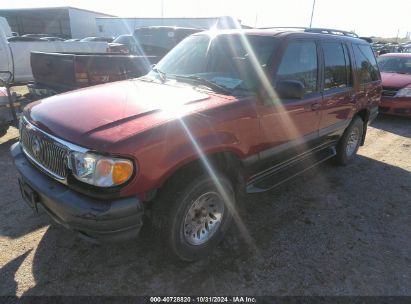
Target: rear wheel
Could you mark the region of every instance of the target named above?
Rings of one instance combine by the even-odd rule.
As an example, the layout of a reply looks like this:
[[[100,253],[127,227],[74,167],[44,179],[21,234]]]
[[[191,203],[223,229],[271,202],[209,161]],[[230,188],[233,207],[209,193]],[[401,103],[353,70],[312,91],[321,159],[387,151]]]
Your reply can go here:
[[[230,225],[232,218],[230,211],[234,204],[235,197],[233,188],[231,182],[224,176],[218,175],[216,181],[207,175],[203,175],[191,181],[176,191],[174,187],[169,187],[170,190],[162,193],[162,197],[156,204],[153,211],[154,223],[162,238],[162,242],[167,244],[168,252],[183,260],[191,261],[203,258],[211,254],[214,249],[223,238]]]
[[[347,164],[354,159],[356,155],[362,140],[364,129],[364,124],[363,120],[359,117],[355,117],[352,122],[346,130],[338,143],[337,148],[336,160],[338,164],[343,165]]]

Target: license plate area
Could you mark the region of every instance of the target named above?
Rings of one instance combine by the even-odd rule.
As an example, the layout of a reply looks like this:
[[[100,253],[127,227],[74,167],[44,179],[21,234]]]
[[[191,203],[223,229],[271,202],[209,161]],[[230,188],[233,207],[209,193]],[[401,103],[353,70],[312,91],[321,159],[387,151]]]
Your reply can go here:
[[[19,179],[19,184],[22,197],[31,208],[37,213],[38,211],[37,206],[38,201],[39,203],[39,197],[36,191],[31,188],[28,184],[23,181],[24,180]]]

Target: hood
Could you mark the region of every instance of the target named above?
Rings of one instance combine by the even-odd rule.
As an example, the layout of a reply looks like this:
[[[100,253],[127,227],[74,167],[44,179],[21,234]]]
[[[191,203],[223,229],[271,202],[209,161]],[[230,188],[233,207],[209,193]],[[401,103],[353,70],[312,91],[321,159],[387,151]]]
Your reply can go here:
[[[26,108],[25,114],[34,125],[53,135],[88,148],[97,148],[95,142],[100,142],[97,146],[101,148],[101,142],[106,146],[111,142],[116,142],[187,113],[208,108],[230,98],[217,95],[211,95],[200,92],[189,86],[182,86],[163,84],[138,80],[128,80],[101,85],[54,96],[32,104]]]
[[[397,88],[400,89],[410,84],[411,84],[411,75],[407,74],[391,73],[381,72],[382,82],[383,87]]]

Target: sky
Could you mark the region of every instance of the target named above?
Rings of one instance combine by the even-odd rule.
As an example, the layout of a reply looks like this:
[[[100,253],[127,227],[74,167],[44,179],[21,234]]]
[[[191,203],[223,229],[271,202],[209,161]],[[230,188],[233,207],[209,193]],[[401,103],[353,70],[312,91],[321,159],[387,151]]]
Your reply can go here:
[[[313,4],[313,0],[195,0],[80,0],[0,0],[0,8],[44,7],[53,6],[72,6],[125,17],[161,17],[162,13],[164,17],[210,17],[226,15],[231,15],[241,20],[243,24],[257,27],[278,26],[309,26]],[[405,37],[406,33],[411,31],[411,0],[392,0],[388,1],[366,0],[316,0],[312,26],[354,31],[361,36],[396,37],[398,32],[400,38]]]

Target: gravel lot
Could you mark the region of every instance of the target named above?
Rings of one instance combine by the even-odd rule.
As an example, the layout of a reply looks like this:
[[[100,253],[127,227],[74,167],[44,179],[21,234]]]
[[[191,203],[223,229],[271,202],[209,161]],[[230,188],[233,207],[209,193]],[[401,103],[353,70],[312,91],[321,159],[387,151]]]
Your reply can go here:
[[[0,295],[220,295],[411,295],[411,119],[381,116],[369,129],[365,146],[361,148],[357,160],[347,167],[336,167],[330,163],[326,163],[267,193],[243,197],[245,208],[242,219],[252,240],[251,244],[244,241],[235,228],[213,255],[205,260],[189,264],[170,261],[158,254],[150,238],[150,230],[146,227],[139,240],[125,244],[100,246],[89,244],[57,225],[50,225],[47,216],[35,216],[19,195],[15,170],[8,152],[10,145],[16,141],[17,131],[12,128],[0,141]]]

